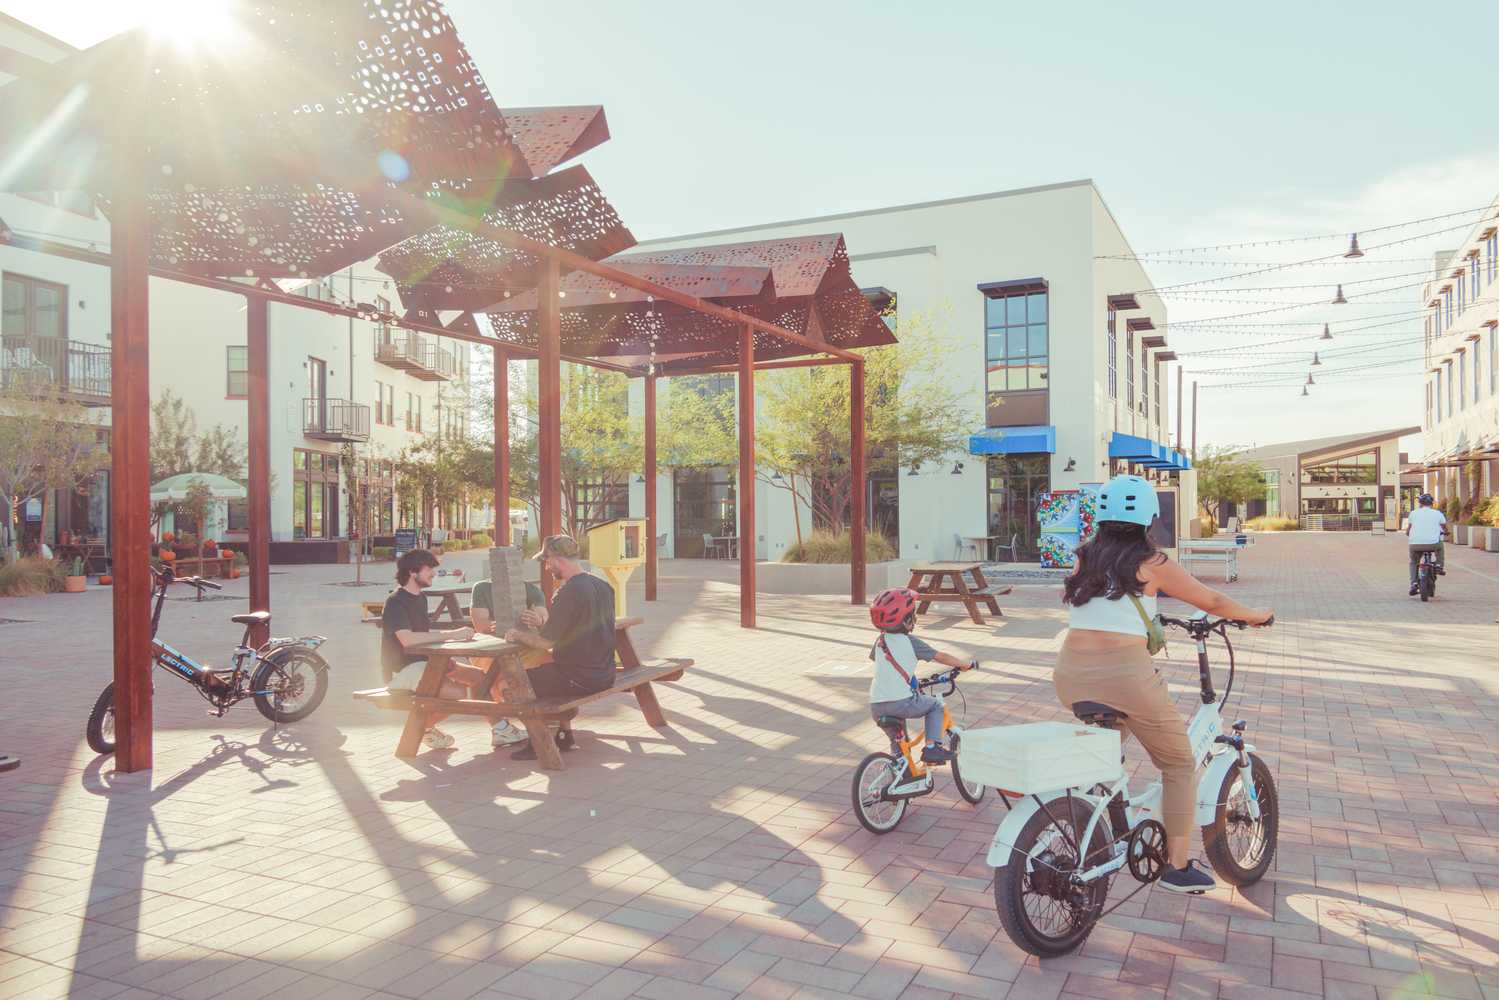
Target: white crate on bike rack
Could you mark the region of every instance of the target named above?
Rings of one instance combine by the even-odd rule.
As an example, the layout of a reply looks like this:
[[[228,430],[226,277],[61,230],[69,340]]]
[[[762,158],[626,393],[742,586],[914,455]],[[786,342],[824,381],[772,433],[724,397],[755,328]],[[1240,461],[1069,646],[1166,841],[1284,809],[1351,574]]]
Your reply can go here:
[[[960,742],[958,760],[964,780],[980,782],[988,786],[1024,794],[1031,794],[1116,781],[1122,776],[1121,739],[1117,731],[1068,723],[1041,722],[964,731]]]

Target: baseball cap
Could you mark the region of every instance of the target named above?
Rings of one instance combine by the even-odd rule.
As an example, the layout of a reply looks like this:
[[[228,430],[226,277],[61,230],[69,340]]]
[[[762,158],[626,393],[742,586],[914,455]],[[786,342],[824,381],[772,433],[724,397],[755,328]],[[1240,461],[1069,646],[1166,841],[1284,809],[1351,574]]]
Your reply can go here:
[[[577,541],[565,534],[558,534],[546,537],[537,553],[532,559],[539,561],[548,555],[571,559],[577,559],[581,553]]]

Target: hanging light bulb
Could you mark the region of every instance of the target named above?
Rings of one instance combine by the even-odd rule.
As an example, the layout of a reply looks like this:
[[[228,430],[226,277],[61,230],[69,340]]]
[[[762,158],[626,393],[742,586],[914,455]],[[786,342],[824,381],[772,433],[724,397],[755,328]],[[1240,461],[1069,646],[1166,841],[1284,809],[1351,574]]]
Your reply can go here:
[[[1351,235],[1351,241],[1349,249],[1343,256],[1350,259],[1364,257],[1364,253],[1359,246],[1357,232]]]
[[[1342,289],[1341,284],[1338,284],[1335,296],[1331,304],[1341,305],[1344,304],[1348,304]]]
[[[1309,392],[1308,388],[1304,385],[1303,387],[1303,391],[1301,395],[1304,397],[1309,396]]]
[[[1324,329],[1320,339],[1323,340],[1329,340],[1333,339],[1330,329],[1329,324],[1324,323]]]
[[[1308,386],[1315,384],[1314,379],[1311,373],[1309,372],[1306,384]]]
[[[1312,366],[1320,366],[1321,363],[1319,357],[1318,352],[1314,352],[1314,357],[1311,363]]]

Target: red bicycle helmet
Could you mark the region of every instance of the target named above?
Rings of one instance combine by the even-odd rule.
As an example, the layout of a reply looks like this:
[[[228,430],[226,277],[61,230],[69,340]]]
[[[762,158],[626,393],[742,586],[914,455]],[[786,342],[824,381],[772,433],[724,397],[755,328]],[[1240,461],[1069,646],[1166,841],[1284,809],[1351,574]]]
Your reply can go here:
[[[914,620],[919,596],[916,592],[908,588],[889,588],[878,594],[870,606],[870,618],[875,627],[883,631],[897,631],[905,627]]]

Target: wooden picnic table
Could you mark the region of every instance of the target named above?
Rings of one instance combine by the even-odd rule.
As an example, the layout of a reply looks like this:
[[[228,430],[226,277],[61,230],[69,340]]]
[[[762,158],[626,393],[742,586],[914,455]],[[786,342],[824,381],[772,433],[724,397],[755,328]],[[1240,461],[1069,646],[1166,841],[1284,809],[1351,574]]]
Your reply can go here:
[[[442,622],[445,614],[448,621],[455,625],[466,625],[470,620],[459,602],[459,596],[471,593],[473,585],[461,585],[451,584],[429,587],[422,591],[424,597],[440,599],[436,611],[429,614],[429,620],[434,623]]]
[[[984,578],[981,564],[976,562],[936,562],[913,565],[909,588],[922,596],[916,612],[923,615],[933,602],[960,602],[964,604],[972,621],[978,624],[985,624],[977,606],[982,602],[993,615],[1003,616],[997,598],[1011,592],[1010,586],[990,586]]]

